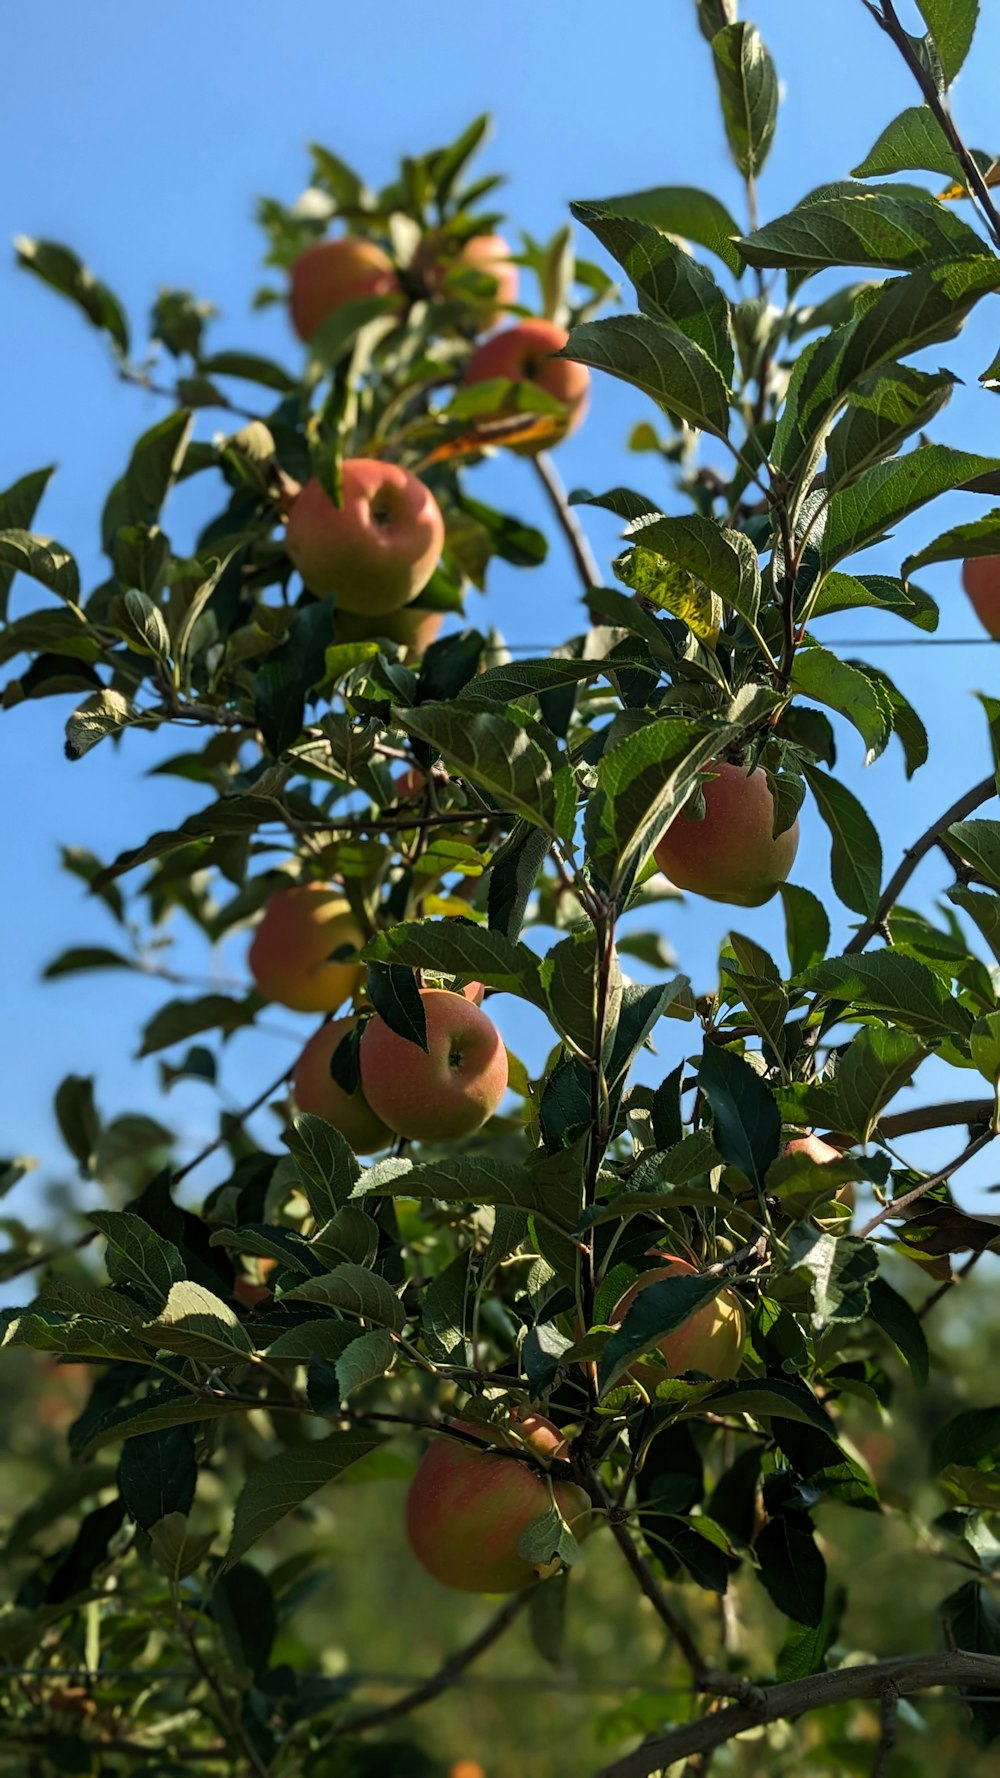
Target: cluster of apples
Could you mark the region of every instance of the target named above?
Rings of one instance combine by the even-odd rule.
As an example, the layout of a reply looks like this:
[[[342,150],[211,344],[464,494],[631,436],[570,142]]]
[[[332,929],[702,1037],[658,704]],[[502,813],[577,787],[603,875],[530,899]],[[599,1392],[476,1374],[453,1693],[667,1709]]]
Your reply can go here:
[[[375,458],[353,458],[342,463],[342,501],[335,506],[316,477],[309,480],[293,500],[287,518],[286,547],[307,588],[320,598],[336,594],[338,641],[349,642],[384,635],[418,656],[441,628],[441,614],[411,605],[430,582],[443,548],[446,526],[432,491],[408,469]],[[303,341],[311,341],[331,318],[350,304],[374,298],[403,310],[409,297],[398,270],[377,242],[346,236],[319,242],[304,252],[290,269],[290,310],[293,324]],[[497,235],[481,235],[457,243],[434,231],[425,236],[406,278],[412,291],[456,301],[459,314],[478,331],[490,329],[517,298],[518,275],[508,243]],[[533,383],[564,405],[566,416],[547,427],[545,442],[556,442],[583,419],[589,380],[586,367],[553,357],[568,341],[567,331],[544,319],[521,320],[484,340],[470,355],[461,377],[467,386],[500,378]],[[516,448],[530,453],[541,446],[526,442]]]
[[[426,1023],[427,1051],[399,1036],[376,1014],[367,1019],[358,1054],[362,1086],[349,1095],[331,1076],[332,1055],[358,1023],[359,1011],[327,1021],[304,1046],[291,1079],[298,1109],[318,1115],[338,1129],[357,1152],[372,1153],[389,1145],[395,1136],[424,1141],[456,1140],[476,1132],[494,1113],[507,1087],[507,1054],[493,1021],[481,1010],[482,984],[474,984],[463,994],[437,989],[420,990]],[[366,938],[347,902],[333,884],[313,882],[278,891],[269,898],[249,949],[249,966],[256,985],[267,998],[300,1012],[329,1013],[363,994],[366,971],[356,958]]]

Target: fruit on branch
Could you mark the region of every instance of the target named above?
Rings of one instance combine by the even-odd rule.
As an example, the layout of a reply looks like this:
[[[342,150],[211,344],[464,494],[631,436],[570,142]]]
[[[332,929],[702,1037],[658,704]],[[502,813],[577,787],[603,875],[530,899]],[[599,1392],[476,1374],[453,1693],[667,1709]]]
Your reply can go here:
[[[390,259],[376,243],[358,237],[346,236],[338,239],[321,241],[305,250],[292,265],[290,275],[290,314],[295,331],[304,342],[311,340],[326,320],[348,304],[369,298],[402,296],[398,277]]]
[[[360,988],[366,978],[366,967],[356,961],[356,954],[364,945],[367,937],[341,893],[329,883],[311,883],[278,891],[269,898],[249,949],[248,964],[258,989],[268,999],[300,1012],[332,1012]]]
[[[533,383],[564,405],[567,411],[564,418],[547,412],[544,416],[547,430],[546,438],[513,446],[520,454],[532,455],[574,431],[584,417],[590,380],[587,366],[552,356],[566,345],[569,336],[566,330],[546,320],[521,321],[494,335],[477,348],[470,358],[464,373],[465,384],[472,385],[496,379]]]
[[[479,331],[494,325],[504,311],[517,301],[519,268],[512,262],[510,245],[503,237],[493,234],[472,236],[463,242],[450,241],[438,230],[424,236],[413,262],[413,269],[430,296],[443,298],[460,306]]]
[[[453,1140],[470,1135],[486,1123],[496,1109],[507,1087],[508,1069],[506,1050],[492,1021],[466,996],[439,989],[420,990],[426,1021],[427,1051],[393,1031],[378,1014],[368,1022],[360,1043],[360,1065],[363,1091],[374,1112],[398,1135],[421,1141]]]
[[[765,772],[759,768],[748,774],[744,766],[714,760],[708,769],[715,775],[702,781],[705,815],[698,821],[685,808],[673,819],[654,851],[655,862],[675,886],[723,902],[751,908],[767,902],[789,875],[799,844],[798,818],[778,838],[773,837],[774,801]]]
[[[817,1165],[826,1165],[842,1158],[842,1150],[814,1133],[809,1133],[804,1136],[791,1139],[786,1145],[785,1152],[789,1154],[802,1153]],[[853,1209],[855,1201],[855,1185],[852,1180],[840,1185],[831,1195],[831,1200],[844,1205],[849,1209]]]
[[[448,1773],[448,1778],[486,1778],[485,1769],[476,1761],[462,1759],[452,1764]]]
[[[502,1450],[487,1451],[445,1436],[436,1437],[418,1467],[407,1497],[406,1522],[410,1547],[421,1564],[443,1585],[468,1592],[503,1593],[518,1591],[539,1579],[539,1567],[517,1553],[520,1535],[555,1505],[575,1537],[582,1539],[592,1526],[592,1506],[585,1492],[571,1481],[551,1480],[523,1459],[502,1455],[503,1446],[532,1453],[543,1462],[567,1457],[568,1444],[556,1427],[537,1415],[527,1415],[507,1431],[455,1421],[458,1431],[493,1440]]]
[[[995,639],[1000,639],[1000,556],[965,559],[962,569],[962,584],[977,616],[989,635]]]
[[[308,1040],[296,1064],[292,1077],[292,1091],[299,1110],[319,1116],[338,1130],[358,1153],[370,1154],[389,1146],[393,1134],[370,1108],[360,1088],[351,1094],[346,1093],[331,1074],[332,1059],[341,1042],[357,1024],[357,1016],[347,1016],[327,1023]]]
[[[674,1376],[697,1370],[712,1378],[722,1380],[735,1377],[739,1370],[746,1338],[746,1321],[741,1298],[731,1289],[725,1289],[657,1343],[657,1349],[667,1362]],[[697,1275],[699,1268],[683,1258],[653,1249],[650,1253],[668,1262],[644,1273],[617,1303],[610,1318],[612,1326],[620,1324],[639,1294],[654,1284],[670,1277]],[[648,1379],[651,1373],[640,1357],[630,1374]]]
[[[337,609],[334,622],[334,644],[346,644],[383,638],[396,643],[405,650],[404,661],[409,662],[420,657],[437,637],[444,623],[444,613],[412,605],[376,618],[370,618],[351,611]]]
[[[286,543],[288,554],[310,591],[319,596],[335,595],[338,609],[372,619],[396,612],[417,597],[431,578],[444,546],[445,525],[434,494],[414,475],[400,466],[372,459],[346,459],[342,465],[342,504],[336,507],[315,477],[308,481],[292,505],[287,522]]]
[[[233,1286],[233,1294],[238,1301],[246,1307],[251,1308],[271,1298],[272,1292],[265,1280],[276,1270],[278,1263],[277,1259],[271,1256],[263,1256],[256,1261],[257,1281],[243,1273],[237,1274]]]

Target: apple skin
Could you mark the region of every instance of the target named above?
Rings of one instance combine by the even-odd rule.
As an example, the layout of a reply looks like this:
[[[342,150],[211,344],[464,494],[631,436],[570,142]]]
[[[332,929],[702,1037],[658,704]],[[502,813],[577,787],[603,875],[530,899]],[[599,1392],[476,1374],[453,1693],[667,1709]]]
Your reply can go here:
[[[965,559],[962,568],[962,584],[976,614],[984,628],[992,638],[1000,640],[1000,556]]]
[[[414,260],[414,268],[430,296],[444,298],[460,304],[474,324],[482,331],[495,325],[507,308],[516,303],[518,292],[518,267],[512,262],[510,245],[503,237],[494,234],[473,236],[456,246],[444,239],[439,231],[431,231],[422,241]],[[471,271],[486,274],[495,281],[495,290],[488,295],[478,296],[462,283],[462,274]]]
[[[373,1111],[397,1134],[416,1141],[454,1140],[472,1134],[490,1119],[506,1090],[508,1074],[506,1050],[492,1021],[466,996],[439,989],[420,990],[426,1018],[428,1053],[395,1033],[377,1014],[367,1025],[360,1044],[361,1087]]]
[[[318,242],[304,251],[292,265],[290,275],[290,315],[295,332],[307,343],[330,316],[349,303],[372,297],[401,296],[401,289],[396,272],[389,258],[377,244],[357,237],[346,237]]]
[[[690,1371],[699,1371],[714,1379],[729,1380],[739,1373],[746,1336],[746,1322],[742,1302],[733,1291],[724,1288],[715,1299],[697,1311],[658,1344],[658,1350],[668,1363],[672,1374],[678,1376]],[[653,1284],[669,1277],[696,1275],[699,1268],[678,1256],[657,1254],[668,1263],[643,1274],[622,1297],[612,1312],[611,1323],[616,1326],[621,1322],[639,1293]],[[630,1374],[649,1379],[649,1369],[643,1370],[641,1357]]]
[[[434,494],[415,476],[401,466],[364,458],[344,460],[342,506],[334,506],[316,477],[307,482],[291,506],[286,527],[286,550],[309,590],[318,596],[335,595],[338,609],[372,619],[396,612],[416,598],[432,577],[444,545],[445,525]]]
[[[264,1281],[277,1268],[278,1260],[271,1256],[264,1256],[257,1260],[256,1267],[259,1283],[242,1272],[236,1275],[233,1287],[233,1295],[242,1305],[252,1308],[272,1297],[272,1291]]]
[[[347,961],[329,961],[333,953],[346,945],[360,951],[367,938],[341,893],[332,884],[312,883],[278,891],[269,898],[249,949],[248,964],[257,987],[266,998],[302,1013],[332,1012],[359,989],[366,979],[366,966]]]
[[[397,644],[405,649],[404,662],[409,663],[420,658],[439,634],[444,622],[444,613],[415,606],[404,606],[399,610],[374,619],[341,609],[337,610],[334,621],[334,644],[343,644],[384,638]]]
[[[357,1024],[357,1016],[348,1016],[328,1022],[308,1040],[296,1064],[292,1077],[292,1091],[299,1110],[319,1116],[339,1131],[357,1153],[369,1154],[382,1150],[392,1142],[392,1131],[372,1112],[360,1089],[349,1096],[331,1076],[330,1066],[333,1055],[342,1040]]]
[[[522,1590],[539,1579],[536,1568],[516,1552],[520,1535],[551,1508],[549,1483],[527,1463],[441,1437],[435,1439],[425,1454],[411,1483],[406,1506],[407,1536],[414,1555],[434,1578],[451,1589],[480,1593],[508,1593]],[[528,1448],[542,1459],[565,1458],[568,1446],[556,1427],[539,1416],[528,1415],[517,1425],[518,1439],[508,1438],[499,1430],[455,1421],[458,1430]],[[591,1529],[592,1511],[588,1496],[574,1482],[555,1481],[552,1489],[562,1515],[579,1539]]]
[[[737,906],[756,907],[769,900],[789,875],[800,843],[798,819],[776,839],[772,838],[773,798],[763,769],[748,774],[745,767],[714,760],[709,769],[718,775],[702,783],[706,814],[701,822],[693,819],[682,809],[668,827],[653,854],[657,865],[676,887]]]
[[[805,1136],[791,1139],[786,1145],[785,1152],[792,1154],[802,1152],[818,1165],[824,1165],[842,1158],[842,1151],[814,1133],[810,1133]],[[855,1203],[855,1188],[853,1182],[847,1182],[839,1187],[833,1195],[834,1200],[853,1210]]]
[[[469,360],[464,373],[464,382],[469,385],[500,378],[534,383],[565,405],[569,412],[562,423],[553,415],[545,415],[553,424],[552,436],[540,443],[533,442],[512,447],[521,455],[535,455],[548,444],[565,437],[579,426],[585,415],[590,379],[588,367],[569,360],[551,357],[566,345],[569,336],[566,330],[547,320],[522,321],[494,335],[478,347]]]

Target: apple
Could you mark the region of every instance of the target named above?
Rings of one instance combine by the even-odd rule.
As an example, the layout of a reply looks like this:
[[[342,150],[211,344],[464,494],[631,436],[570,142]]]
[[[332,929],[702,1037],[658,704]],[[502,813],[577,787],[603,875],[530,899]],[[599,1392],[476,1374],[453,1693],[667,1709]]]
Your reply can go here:
[[[817,1165],[825,1165],[842,1158],[842,1150],[812,1132],[804,1136],[791,1139],[786,1145],[785,1152],[791,1154],[802,1152]],[[832,1195],[832,1200],[844,1205],[849,1209],[853,1210],[855,1202],[855,1190],[854,1183],[849,1181],[841,1185]]]
[[[438,230],[426,234],[414,259],[413,266],[429,296],[445,298],[461,306],[481,332],[495,324],[505,310],[518,301],[518,267],[512,262],[510,245],[503,237],[493,234],[472,236],[463,242],[450,241]],[[472,272],[492,279],[493,289],[477,288],[476,280],[468,277]]]
[[[962,569],[962,584],[978,618],[989,635],[995,639],[1000,639],[1000,556],[965,559]]]
[[[406,1508],[407,1535],[413,1553],[430,1574],[445,1586],[469,1592],[501,1593],[518,1591],[540,1578],[535,1566],[517,1553],[520,1535],[551,1508],[552,1495],[573,1534],[582,1539],[591,1527],[592,1506],[585,1492],[572,1482],[556,1481],[551,1485],[540,1472],[523,1461],[441,1436],[437,1437],[423,1457],[410,1486]],[[543,1461],[566,1457],[568,1444],[555,1426],[539,1416],[527,1415],[509,1432],[455,1421],[457,1430],[531,1452]]]
[[[746,1323],[742,1302],[733,1290],[726,1288],[660,1341],[657,1348],[675,1376],[691,1371],[699,1371],[712,1378],[723,1380],[735,1377],[740,1369],[746,1336]],[[668,1262],[644,1273],[616,1304],[611,1316],[611,1325],[619,1325],[639,1293],[663,1279],[678,1276],[698,1275],[698,1268],[683,1258],[654,1249],[650,1252]],[[643,1373],[641,1357],[631,1371],[633,1375],[650,1377],[650,1371]]]
[[[348,1016],[328,1022],[308,1040],[296,1064],[292,1077],[292,1091],[299,1110],[319,1116],[338,1130],[356,1152],[369,1154],[387,1147],[392,1139],[392,1133],[371,1110],[360,1089],[349,1096],[333,1078],[330,1070],[332,1058],[341,1041],[357,1024],[357,1016]]]
[[[290,312],[293,325],[301,340],[308,342],[328,318],[347,304],[372,297],[402,296],[397,273],[386,253],[375,243],[358,237],[347,236],[342,238],[322,241],[306,249],[292,265],[290,275]]]
[[[280,890],[268,899],[248,953],[248,964],[257,987],[266,998],[301,1012],[333,1012],[366,980],[366,968],[349,957],[340,960],[335,954],[341,951],[359,952],[367,937],[341,893],[332,884],[316,882]]]
[[[506,1090],[508,1074],[507,1054],[493,1022],[466,996],[439,989],[421,989],[420,996],[425,1011],[428,1052],[394,1032],[377,1014],[367,1025],[360,1043],[360,1063],[363,1092],[373,1111],[396,1133],[414,1141],[454,1140],[474,1133],[491,1117]]]
[[[269,1300],[272,1294],[270,1287],[264,1282],[278,1266],[278,1260],[272,1256],[263,1256],[256,1261],[257,1280],[244,1273],[237,1273],[233,1286],[233,1294],[240,1303],[247,1307],[252,1308],[264,1301]]]
[[[550,438],[541,442],[533,442],[514,447],[520,454],[531,455],[575,430],[584,417],[590,380],[587,367],[570,360],[552,357],[567,344],[569,336],[565,329],[545,320],[538,319],[519,322],[489,338],[473,352],[465,368],[464,382],[469,385],[501,378],[517,382],[532,382],[566,406],[566,419],[547,414],[544,418],[552,423]]]
[[[485,1770],[477,1761],[462,1759],[452,1764],[448,1773],[448,1778],[486,1778]]]
[[[705,817],[697,821],[683,808],[673,820],[653,852],[656,864],[676,887],[696,892],[710,899],[746,907],[759,906],[768,900],[788,877],[797,852],[799,837],[798,819],[776,839],[772,835],[774,803],[765,772],[759,768],[748,774],[744,766],[714,760],[708,769],[715,775],[703,781]]]
[[[341,644],[386,639],[405,649],[404,661],[408,663],[419,658],[437,637],[444,623],[444,613],[414,605],[409,605],[378,618],[371,619],[354,612],[338,609],[334,621],[334,644]]]
[[[396,612],[416,598],[431,579],[443,549],[445,525],[434,495],[415,475],[398,465],[364,458],[345,460],[342,465],[342,506],[334,506],[316,477],[307,482],[291,506],[286,527],[286,551],[311,592],[319,596],[335,595],[338,609],[374,619]]]

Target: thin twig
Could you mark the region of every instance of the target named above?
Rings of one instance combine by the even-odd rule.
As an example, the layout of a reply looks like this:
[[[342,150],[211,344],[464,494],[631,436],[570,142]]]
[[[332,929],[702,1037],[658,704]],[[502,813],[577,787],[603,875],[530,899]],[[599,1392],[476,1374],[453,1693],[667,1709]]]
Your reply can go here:
[[[274,1094],[290,1077],[296,1064],[293,1062],[272,1082],[247,1105],[240,1110],[227,1114],[227,1127],[188,1162],[183,1166],[174,1170],[171,1176],[171,1185],[176,1185],[229,1140],[235,1126],[240,1126]]]
[[[947,1166],[926,1179],[913,1189],[887,1204],[858,1231],[857,1238],[864,1239],[888,1219],[902,1212],[936,1186],[945,1182],[956,1172],[993,1140],[996,1132],[989,1128],[975,1139]]]
[[[961,1281],[967,1277],[982,1256],[984,1249],[976,1249],[954,1275],[943,1282],[921,1306],[917,1312],[918,1319],[922,1320],[928,1316],[939,1302]]]
[[[52,1263],[70,1253],[83,1249],[96,1239],[98,1232],[96,1228],[86,1232],[74,1240],[48,1249],[34,1257],[26,1260],[11,1271],[0,1271],[0,1283],[6,1284],[28,1272]]]
[[[595,1503],[607,1510],[610,1529],[643,1594],[674,1640],[697,1685],[704,1681],[709,1672],[709,1665],[696,1644],[685,1622],[676,1612],[657,1581],[652,1569],[635,1542],[621,1513],[611,1507],[603,1485],[595,1474],[589,1478],[589,1488]]]
[[[885,1687],[880,1700],[880,1733],[874,1761],[871,1772],[871,1778],[887,1778],[889,1761],[897,1742],[899,1694],[895,1685],[890,1683]]]
[[[603,586],[604,581],[599,567],[583,528],[568,500],[566,490],[548,452],[539,452],[533,459],[536,474],[547,496],[556,519],[566,539],[586,595],[592,590]]]
[[[526,1607],[532,1595],[532,1589],[528,1588],[510,1599],[475,1638],[445,1659],[437,1673],[421,1682],[394,1702],[344,1719],[337,1727],[337,1736],[358,1734],[383,1725],[411,1712],[432,1701],[449,1689],[475,1660],[497,1642]]]
[[[645,1778],[700,1753],[723,1745],[741,1733],[764,1724],[798,1717],[832,1705],[867,1698],[883,1698],[888,1687],[893,1687],[901,1697],[938,1687],[971,1687],[995,1689],[1000,1685],[1000,1657],[957,1651],[899,1657],[865,1665],[845,1667],[763,1689],[751,1704],[735,1704],[646,1741],[640,1748],[603,1768],[596,1778]]]
[[[929,826],[916,842],[904,852],[901,862],[887,885],[871,918],[864,922],[845,947],[845,954],[853,954],[863,950],[871,938],[881,930],[900,893],[923,858],[939,841],[942,834],[953,824],[963,819],[997,794],[996,777],[991,774],[970,789]]]
[[[271,1766],[262,1760],[249,1738],[241,1720],[238,1710],[234,1708],[210,1662],[204,1657],[198,1645],[196,1627],[179,1607],[176,1614],[178,1627],[187,1645],[194,1665],[214,1697],[223,1720],[224,1729],[241,1750],[257,1778],[271,1778]]]

